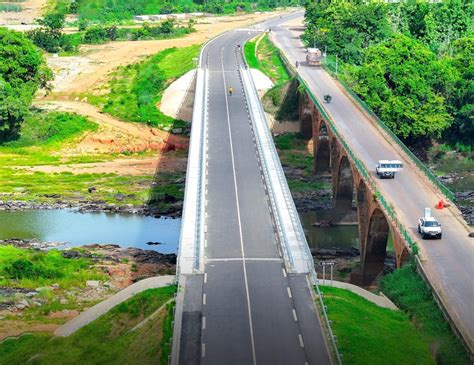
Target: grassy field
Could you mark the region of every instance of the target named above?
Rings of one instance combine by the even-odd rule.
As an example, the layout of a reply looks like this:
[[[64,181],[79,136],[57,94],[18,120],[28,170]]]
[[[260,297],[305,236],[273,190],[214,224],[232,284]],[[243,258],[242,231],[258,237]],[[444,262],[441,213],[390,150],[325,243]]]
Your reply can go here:
[[[257,46],[257,40],[247,42],[244,49],[245,57],[249,65],[249,67],[259,69],[273,81],[275,85],[280,85],[290,80],[290,76],[287,71],[283,62],[279,56],[278,49],[269,41],[268,36],[264,36],[258,44],[258,47],[255,53],[255,49]]]
[[[429,345],[432,350],[436,355],[436,359],[439,364],[450,365],[455,365],[470,364],[469,358],[464,348],[456,337],[455,337],[434,300],[430,291],[416,271],[413,263],[409,263],[393,273],[383,277],[381,281],[381,286],[384,292],[396,305],[407,313],[416,325],[418,331]]]
[[[48,334],[26,335],[17,340],[7,340],[0,344],[0,364],[18,365],[27,363],[34,364],[79,364],[83,365],[92,364],[167,364],[167,354],[165,360],[162,354],[162,346],[169,341],[170,316],[172,312],[171,306],[165,306],[159,315],[147,322],[144,326],[132,331],[133,327],[148,317],[172,298],[176,290],[175,285],[167,287],[147,290],[118,305],[109,312],[68,337],[56,337]]]
[[[382,364],[387,365],[412,364],[421,365],[436,364],[429,351],[429,344],[425,336],[418,331],[407,315],[400,311],[395,311],[379,307],[363,298],[346,290],[325,286],[319,286],[324,295],[324,301],[328,308],[328,316],[333,323],[332,327],[338,340],[338,347],[344,358],[344,364],[351,365],[377,365]]]
[[[76,287],[80,287],[84,286],[86,280],[99,280],[105,278],[98,269],[93,267],[93,261],[85,258],[75,259],[67,259],[63,257],[60,252],[55,250],[47,251],[38,251],[30,249],[22,249],[11,246],[0,246],[0,286],[7,287],[36,288],[50,285],[57,282],[63,288]]]
[[[141,205],[153,200],[157,207],[164,209],[166,205],[160,199],[166,194],[173,196],[178,200],[183,199],[182,175],[177,173],[162,173],[157,177],[152,175],[144,176],[92,173],[73,174],[69,172],[54,173],[36,172],[27,171],[27,168],[40,165],[48,165],[55,166],[82,163],[89,163],[110,161],[119,158],[126,158],[126,154],[100,154],[63,156],[57,152],[67,145],[74,145],[85,132],[97,130],[97,124],[83,117],[73,113],[43,112],[33,112],[23,123],[20,137],[16,140],[7,142],[0,146],[0,175],[2,200],[17,200],[43,202],[54,202],[58,197],[67,201],[73,201],[84,200],[92,202],[98,202]],[[152,152],[135,153],[134,157],[152,155]],[[180,157],[186,153],[182,151],[168,152]],[[93,186],[97,188],[92,195],[87,189]],[[116,194],[121,194],[119,202],[116,198]]]
[[[169,129],[186,126],[184,122],[175,120],[161,113],[158,108],[164,90],[177,78],[194,68],[193,59],[199,55],[200,44],[188,47],[167,49],[139,63],[121,67],[113,74],[111,80],[103,87],[109,91],[99,96],[93,95],[88,95],[89,101],[102,108],[103,111],[123,120],[145,123],[163,129]]]

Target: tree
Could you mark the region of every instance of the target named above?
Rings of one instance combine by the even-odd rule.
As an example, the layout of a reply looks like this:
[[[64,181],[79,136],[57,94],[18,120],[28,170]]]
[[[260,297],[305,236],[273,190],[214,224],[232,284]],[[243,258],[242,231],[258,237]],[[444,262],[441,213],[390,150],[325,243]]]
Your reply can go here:
[[[359,63],[362,61],[363,49],[373,44],[375,44],[387,38],[391,35],[391,30],[387,14],[388,7],[384,4],[378,3],[361,3],[345,0],[337,1],[327,0],[323,0],[319,2],[308,2],[306,6],[306,18],[307,28],[304,35],[304,38],[307,44],[326,49],[329,53],[336,54],[344,61],[354,63]]]
[[[48,83],[52,78],[51,71],[47,68],[43,58],[39,50],[23,34],[5,29],[0,27],[0,142],[15,136],[18,133],[21,123],[28,112],[28,108],[38,88],[42,88],[47,87]]]
[[[455,87],[455,91],[449,100],[450,105],[454,119],[452,128],[446,133],[446,137],[454,142],[463,142],[471,145],[474,151],[474,57],[474,37],[467,37],[458,39],[452,43],[450,51],[452,57],[448,57],[452,64],[458,71],[460,76],[457,81]]]
[[[419,42],[403,35],[399,34],[392,36],[389,40],[368,48],[364,53],[365,59],[363,64],[359,67],[350,67],[349,76],[353,88],[394,132],[402,138],[435,137],[440,137],[442,132],[450,126],[452,118],[448,111],[444,95],[448,94],[454,90],[456,81],[459,77],[459,72],[447,61],[438,61],[436,55]]]

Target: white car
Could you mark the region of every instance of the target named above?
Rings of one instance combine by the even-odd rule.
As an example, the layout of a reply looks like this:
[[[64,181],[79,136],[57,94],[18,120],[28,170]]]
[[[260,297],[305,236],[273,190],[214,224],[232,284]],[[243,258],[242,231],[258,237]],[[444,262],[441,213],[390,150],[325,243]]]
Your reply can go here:
[[[423,217],[419,219],[418,226],[418,231],[421,235],[423,239],[428,238],[434,238],[441,239],[442,237],[442,232],[441,225],[437,220],[436,218],[430,216],[428,217]]]
[[[400,171],[403,169],[403,165],[401,161],[395,160],[379,160],[376,166],[376,171],[377,175],[381,178],[393,178],[395,177],[395,173]]]

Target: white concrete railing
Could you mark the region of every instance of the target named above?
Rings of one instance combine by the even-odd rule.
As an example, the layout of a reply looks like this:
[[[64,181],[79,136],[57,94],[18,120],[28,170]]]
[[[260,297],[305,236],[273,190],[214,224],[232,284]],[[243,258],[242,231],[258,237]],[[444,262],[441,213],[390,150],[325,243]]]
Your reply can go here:
[[[289,272],[298,273],[309,273],[314,283],[316,282],[316,274],[314,268],[314,262],[292,197],[274,144],[258,94],[249,70],[241,67],[240,72],[242,82],[247,98],[248,108],[254,131],[261,164],[276,225],[286,265]]]
[[[203,216],[204,204],[205,158],[206,146],[207,142],[206,137],[206,124],[207,112],[206,108],[207,72],[206,68],[199,67],[197,71],[196,90],[194,103],[190,146],[189,150],[183,210],[177,266],[177,277],[181,274],[191,274],[201,270],[203,262],[203,257],[204,253],[203,248],[204,222]]]

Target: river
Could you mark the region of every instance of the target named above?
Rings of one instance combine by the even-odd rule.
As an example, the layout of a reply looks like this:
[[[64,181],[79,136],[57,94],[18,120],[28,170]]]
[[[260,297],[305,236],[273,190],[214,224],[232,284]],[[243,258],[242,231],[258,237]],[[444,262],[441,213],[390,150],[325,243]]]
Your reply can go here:
[[[30,239],[34,238],[47,242],[68,242],[67,247],[96,243],[101,244],[111,243],[120,245],[122,247],[133,247],[156,250],[162,253],[177,253],[181,223],[181,219],[157,218],[128,214],[106,213],[79,213],[72,210],[26,210],[22,211],[0,211],[0,239]],[[160,245],[147,245],[146,242],[160,242]]]

